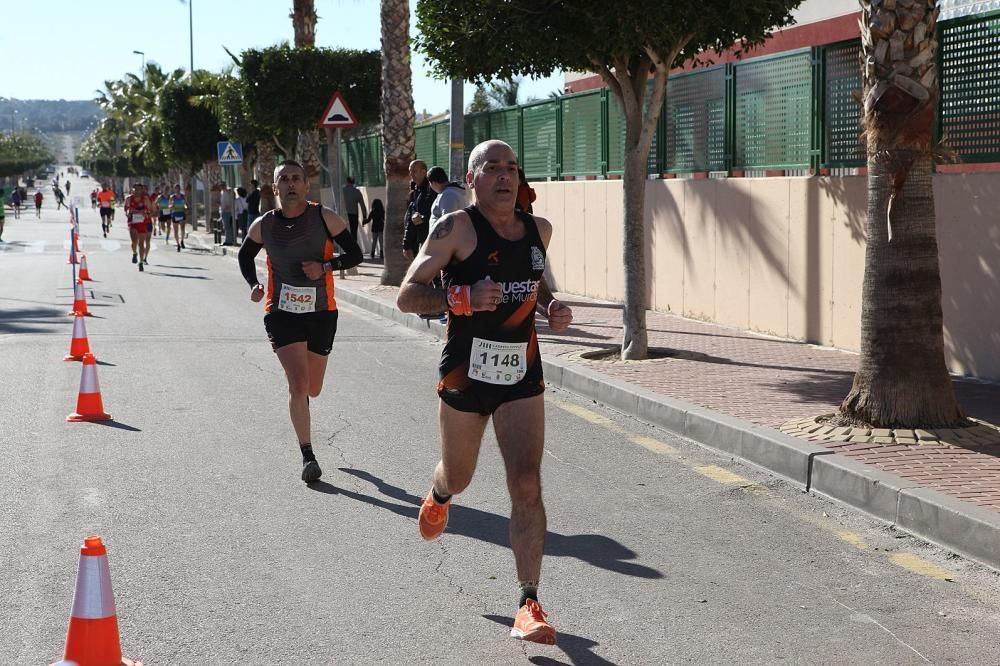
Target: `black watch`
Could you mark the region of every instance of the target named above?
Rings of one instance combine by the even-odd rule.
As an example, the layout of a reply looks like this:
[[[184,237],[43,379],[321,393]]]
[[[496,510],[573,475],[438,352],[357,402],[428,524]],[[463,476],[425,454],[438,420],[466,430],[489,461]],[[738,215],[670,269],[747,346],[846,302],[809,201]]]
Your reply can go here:
[[[322,263],[323,270],[325,274],[326,273],[333,272],[333,265],[331,261],[326,261]]]

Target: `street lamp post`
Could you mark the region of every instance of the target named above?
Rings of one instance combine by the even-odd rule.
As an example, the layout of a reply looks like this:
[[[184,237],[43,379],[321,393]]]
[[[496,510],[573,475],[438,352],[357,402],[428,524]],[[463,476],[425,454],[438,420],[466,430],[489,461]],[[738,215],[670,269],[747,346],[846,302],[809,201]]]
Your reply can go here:
[[[145,76],[145,52],[137,50],[133,50],[133,53],[142,56],[142,63],[140,73],[143,76]]]

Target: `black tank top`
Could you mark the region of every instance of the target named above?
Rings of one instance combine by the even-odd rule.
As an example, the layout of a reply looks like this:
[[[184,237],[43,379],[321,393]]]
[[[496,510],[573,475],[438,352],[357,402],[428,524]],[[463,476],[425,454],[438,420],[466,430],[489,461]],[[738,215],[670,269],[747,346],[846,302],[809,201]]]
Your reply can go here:
[[[333,257],[334,249],[319,204],[308,202],[305,211],[297,217],[291,218],[284,217],[278,208],[267,213],[261,218],[260,227],[264,249],[267,253],[268,282],[267,286],[265,311],[270,313],[279,309],[290,312],[332,311],[337,309],[335,297],[333,273],[326,273],[317,280],[312,280],[305,275],[301,265],[303,261],[327,261]]]
[[[503,343],[526,343],[526,372],[523,381],[541,381],[541,365],[535,328],[535,311],[539,283],[545,270],[545,249],[533,217],[521,211],[514,211],[526,230],[521,239],[512,241],[500,237],[475,205],[464,209],[469,216],[477,234],[477,244],[472,254],[462,261],[448,265],[441,271],[445,287],[457,285],[471,285],[487,277],[501,286],[503,298],[495,311],[481,311],[469,316],[449,316],[446,342],[439,367],[442,387],[461,390],[480,384],[493,385],[469,377],[470,361],[474,338]]]

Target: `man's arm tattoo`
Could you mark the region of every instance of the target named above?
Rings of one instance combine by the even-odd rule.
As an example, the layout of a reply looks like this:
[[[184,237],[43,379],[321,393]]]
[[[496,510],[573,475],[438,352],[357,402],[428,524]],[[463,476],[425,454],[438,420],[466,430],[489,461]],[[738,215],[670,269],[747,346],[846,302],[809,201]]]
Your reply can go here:
[[[421,314],[435,314],[448,311],[448,304],[446,292],[428,285],[422,285],[413,283],[403,284],[401,292],[403,295],[402,304],[398,298],[397,303],[404,312],[413,312]]]
[[[446,217],[438,220],[430,234],[431,239],[438,240],[445,238],[451,233],[454,225],[454,218],[450,217]]]

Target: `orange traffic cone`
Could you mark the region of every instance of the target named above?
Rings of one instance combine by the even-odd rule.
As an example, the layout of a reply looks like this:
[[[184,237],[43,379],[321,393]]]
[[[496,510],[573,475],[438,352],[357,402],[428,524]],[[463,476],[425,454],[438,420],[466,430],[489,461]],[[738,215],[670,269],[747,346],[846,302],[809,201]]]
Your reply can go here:
[[[83,365],[76,412],[67,415],[67,421],[74,422],[91,422],[111,420],[112,416],[104,411],[97,373],[96,359],[93,354],[88,352],[83,355]]]
[[[82,279],[78,278],[74,291],[74,301],[72,311],[66,313],[70,316],[76,315],[87,316],[93,316],[88,310]]]
[[[116,612],[106,548],[100,536],[86,536],[81,547],[79,565],[73,604],[67,634],[62,665],[73,664],[79,666],[139,666],[136,662],[123,658],[121,648]]]
[[[74,230],[72,236],[73,236],[74,248],[76,253],[80,253],[79,240],[79,234],[78,227],[74,226]]]
[[[74,320],[73,332],[69,354],[64,357],[64,361],[82,361],[85,354],[89,354],[90,350],[85,325],[85,321],[81,315],[77,315]]]
[[[79,278],[85,281],[92,281],[89,272],[86,258],[86,254],[80,254],[80,261]]]

